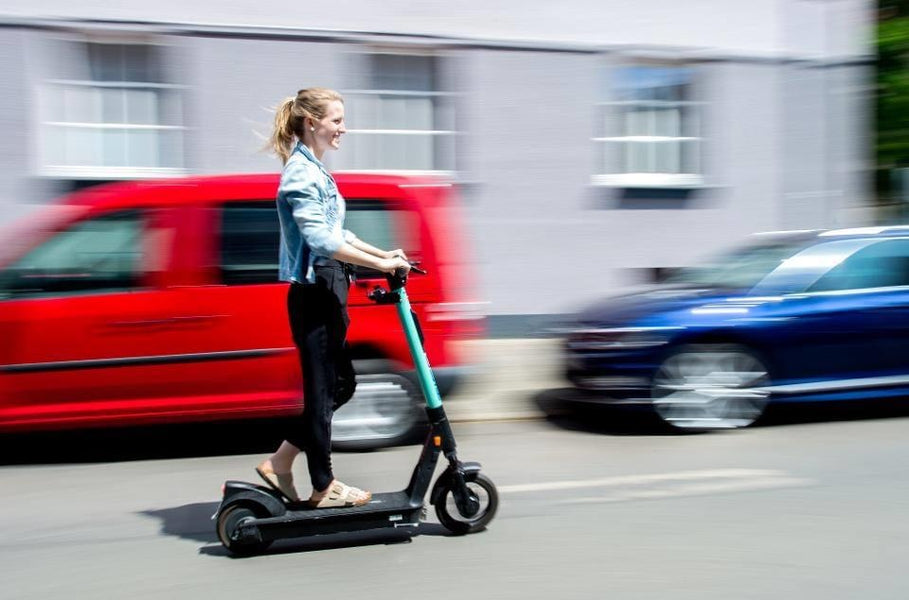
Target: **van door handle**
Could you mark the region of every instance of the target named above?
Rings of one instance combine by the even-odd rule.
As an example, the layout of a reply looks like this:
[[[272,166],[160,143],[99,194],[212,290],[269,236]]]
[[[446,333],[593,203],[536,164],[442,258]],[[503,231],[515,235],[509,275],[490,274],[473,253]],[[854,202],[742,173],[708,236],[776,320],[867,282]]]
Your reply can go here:
[[[105,325],[110,328],[122,329],[168,328],[209,324],[228,315],[191,315],[189,316],[181,316],[156,319],[110,322]]]

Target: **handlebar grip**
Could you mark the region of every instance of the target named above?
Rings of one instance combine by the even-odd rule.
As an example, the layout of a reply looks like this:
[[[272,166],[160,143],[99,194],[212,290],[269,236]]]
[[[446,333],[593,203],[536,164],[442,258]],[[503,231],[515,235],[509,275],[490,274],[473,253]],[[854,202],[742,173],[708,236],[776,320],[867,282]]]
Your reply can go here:
[[[397,268],[393,274],[386,274],[386,278],[389,284],[390,289],[394,290],[402,288],[406,285],[408,274],[406,269],[402,267]],[[425,275],[428,271],[418,268],[414,263],[410,263],[410,270],[417,273]]]

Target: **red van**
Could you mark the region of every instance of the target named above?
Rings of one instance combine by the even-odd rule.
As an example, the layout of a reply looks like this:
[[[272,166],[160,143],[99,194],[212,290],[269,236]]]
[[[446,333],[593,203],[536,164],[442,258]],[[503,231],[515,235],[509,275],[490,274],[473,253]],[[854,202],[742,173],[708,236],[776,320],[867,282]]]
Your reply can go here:
[[[286,319],[286,284],[277,281],[278,223],[274,204],[278,175],[238,175],[113,184],[78,192],[36,212],[0,237],[0,432],[280,416],[297,413],[302,407],[301,375]],[[348,204],[347,228],[378,247],[403,249],[430,274],[410,278],[407,291],[424,329],[427,353],[443,395],[452,389],[463,372],[450,343],[479,332],[476,305],[463,295],[467,287],[463,239],[449,186],[432,179],[370,174],[337,174],[337,183]],[[405,339],[393,307],[373,305],[365,294],[385,279],[377,272],[360,268],[350,294],[350,339],[359,381],[355,398],[335,416],[334,441],[339,446],[366,448],[394,444],[406,438],[420,421],[422,403]]]

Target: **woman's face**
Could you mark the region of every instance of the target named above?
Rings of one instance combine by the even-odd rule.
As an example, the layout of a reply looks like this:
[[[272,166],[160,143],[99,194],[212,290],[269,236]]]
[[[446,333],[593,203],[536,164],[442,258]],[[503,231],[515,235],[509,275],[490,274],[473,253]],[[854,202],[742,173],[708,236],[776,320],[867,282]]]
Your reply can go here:
[[[314,139],[315,149],[319,155],[327,149],[332,149],[337,150],[340,145],[340,139],[342,134],[346,133],[346,129],[344,121],[344,106],[342,102],[335,100],[328,102],[326,107],[325,116],[313,124],[314,130],[312,133]]]

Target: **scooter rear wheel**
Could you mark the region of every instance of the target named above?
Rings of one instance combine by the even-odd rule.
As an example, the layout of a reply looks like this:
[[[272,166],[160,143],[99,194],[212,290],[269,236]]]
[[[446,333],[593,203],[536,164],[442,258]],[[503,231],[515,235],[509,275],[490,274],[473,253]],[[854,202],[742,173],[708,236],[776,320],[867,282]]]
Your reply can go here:
[[[479,531],[485,528],[495,515],[498,505],[498,494],[495,486],[491,479],[479,472],[467,473],[465,477],[467,486],[478,498],[480,503],[479,509],[474,515],[466,516],[461,514],[453,497],[450,478],[434,506],[438,519],[445,528],[457,535],[462,535]]]
[[[217,534],[224,547],[234,554],[240,556],[247,556],[259,553],[265,550],[271,545],[271,541],[243,541],[235,538],[239,528],[244,522],[259,517],[252,508],[245,505],[234,504],[227,507],[219,514],[217,522]]]

